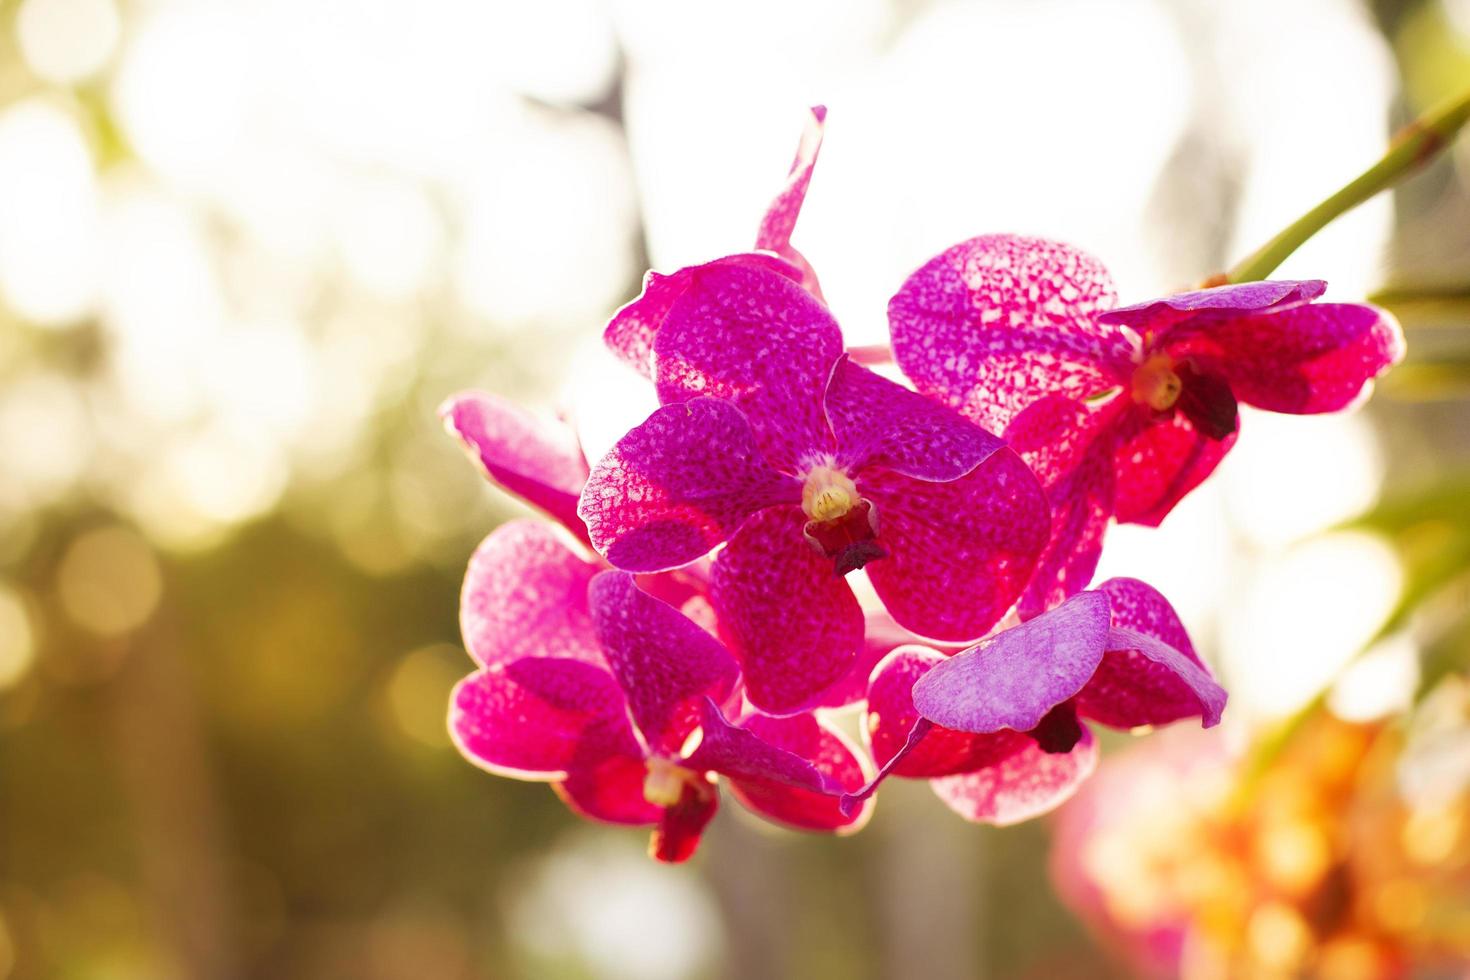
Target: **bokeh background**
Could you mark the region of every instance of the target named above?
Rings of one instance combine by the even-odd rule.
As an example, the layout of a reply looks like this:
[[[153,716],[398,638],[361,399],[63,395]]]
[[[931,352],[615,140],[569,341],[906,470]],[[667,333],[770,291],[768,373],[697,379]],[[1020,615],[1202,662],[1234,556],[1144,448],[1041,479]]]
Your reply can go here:
[[[649,406],[639,380],[599,351],[600,326],[650,265],[664,270],[746,247],[791,158],[807,104],[830,106],[828,138],[797,237],[853,343],[883,340],[885,300],[914,266],[953,241],[989,230],[1063,237],[1103,257],[1129,301],[1195,283],[1228,265],[1375,159],[1398,124],[1470,82],[1470,1],[1456,0],[754,0],[748,2],[385,0],[0,0],[0,978],[946,977],[1111,977],[1133,972],[1094,915],[1092,932],[1059,899],[1047,867],[1090,858],[1049,854],[1054,820],[1003,830],[964,825],[919,784],[888,784],[871,826],[846,841],[769,830],[727,805],[691,865],[667,869],[645,860],[645,834],[580,823],[542,786],[495,779],[460,761],[443,729],[449,686],[469,668],[455,629],[459,579],[470,550],[516,506],[487,486],[436,422],[436,403],[473,386],[574,415],[594,458]],[[1416,976],[1459,976],[1470,933],[1470,726],[1464,675],[1470,639],[1470,140],[1409,183],[1340,220],[1289,261],[1281,276],[1328,278],[1331,299],[1382,298],[1405,322],[1411,354],[1363,411],[1326,418],[1245,415],[1245,436],[1222,468],[1158,530],[1116,530],[1100,574],[1138,574],[1169,594],[1233,694],[1222,740],[1291,782],[1315,757],[1261,747],[1337,717],[1394,733],[1396,749],[1343,771],[1441,820],[1398,892],[1358,898],[1398,917],[1386,934],[1410,947],[1438,916],[1452,938]],[[1247,906],[1239,942],[1292,976],[1314,923]],[[1406,901],[1415,868],[1452,874],[1448,894]],[[1111,879],[1138,908],[1158,883],[1119,871]],[[1344,807],[1333,802],[1317,822],[1334,842]],[[1107,744],[1103,771],[1130,755],[1125,736]],[[1181,780],[1156,797],[1165,812],[1184,799]]]

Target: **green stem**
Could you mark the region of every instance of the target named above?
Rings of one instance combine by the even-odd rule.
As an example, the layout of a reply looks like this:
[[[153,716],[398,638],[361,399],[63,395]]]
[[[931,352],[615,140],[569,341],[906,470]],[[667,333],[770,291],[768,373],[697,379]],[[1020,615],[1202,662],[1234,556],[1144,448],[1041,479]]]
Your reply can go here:
[[[1394,138],[1387,153],[1374,165],[1298,219],[1255,252],[1241,261],[1226,274],[1225,281],[1231,284],[1265,279],[1293,252],[1334,219],[1424,166],[1448,145],[1470,119],[1470,90],[1442,104],[1408,125]]]

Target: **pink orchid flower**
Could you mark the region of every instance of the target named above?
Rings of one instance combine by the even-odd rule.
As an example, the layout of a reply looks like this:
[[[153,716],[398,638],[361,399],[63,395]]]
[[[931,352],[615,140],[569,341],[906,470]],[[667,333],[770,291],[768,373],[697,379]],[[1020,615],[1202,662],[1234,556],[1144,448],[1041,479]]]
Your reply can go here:
[[[823,137],[827,109],[816,105],[810,111],[787,181],[764,215],[755,239],[755,251],[737,253],[667,274],[650,271],[646,274],[640,295],[620,309],[605,327],[604,340],[614,353],[645,376],[651,377],[654,340],[671,307],[689,286],[695,274],[701,270],[728,267],[762,268],[797,282],[819,301],[824,300],[814,271],[808,261],[789,243],[807,193]]]
[[[850,808],[868,797],[888,775],[929,779],[937,795],[961,816],[973,821],[1004,825],[1036,817],[1065,801],[1097,766],[1097,744],[1083,719],[1124,730],[1199,716],[1205,728],[1218,724],[1227,697],[1200,660],[1171,606],[1155,589],[1135,579],[1115,578],[1011,629],[1003,630],[953,657],[915,644],[898,647],[876,668],[870,681],[867,704],[869,744],[880,773],[862,790],[843,799]]]
[[[1045,499],[1031,470],[997,438],[954,412],[848,361],[838,325],[824,306],[793,281],[764,269],[726,265],[697,269],[653,338],[653,379],[662,407],[622,439],[592,470],[578,509],[596,549],[615,567],[642,573],[677,568],[723,544],[712,569],[711,594],[722,629],[741,665],[752,704],[781,715],[811,707],[824,689],[849,672],[862,641],[863,616],[844,575],[863,566],[890,615],[907,630],[946,642],[981,637],[1009,608],[1028,581],[1050,525]]]
[[[586,528],[576,513],[577,502],[590,470],[574,428],[563,420],[542,418],[500,397],[482,392],[464,392],[448,398],[437,411],[448,432],[456,437],[487,478],[507,492],[546,513],[584,543],[589,543]]]
[[[683,861],[691,855],[718,805],[717,778],[723,776],[735,797],[758,815],[789,826],[816,831],[855,831],[868,815],[842,811],[837,794],[861,786],[866,776],[860,757],[842,737],[809,714],[777,719],[751,712],[731,723],[721,708],[736,689],[739,671],[730,653],[703,628],[639,587],[631,576],[580,557],[548,525],[519,520],[500,527],[477,550],[466,577],[462,605],[464,641],[479,668],[458,684],[451,698],[450,731],[464,757],[499,776],[551,782],[564,801],[579,814],[609,823],[654,826],[650,852],[661,861]]]
[[[1021,607],[1038,612],[1086,586],[1095,568],[1108,518],[1154,526],[1215,468],[1237,438],[1237,401],[1275,412],[1306,414],[1343,410],[1365,395],[1374,379],[1403,356],[1400,328],[1388,312],[1363,304],[1313,303],[1326,289],[1321,280],[1258,282],[1200,290],[1119,308],[1108,272],[1096,259],[1065,244],[1007,234],[974,237],[941,253],[910,276],[888,305],[894,360],[916,387],[1005,438],[1033,466],[1050,496],[1053,519],[1052,541]]]

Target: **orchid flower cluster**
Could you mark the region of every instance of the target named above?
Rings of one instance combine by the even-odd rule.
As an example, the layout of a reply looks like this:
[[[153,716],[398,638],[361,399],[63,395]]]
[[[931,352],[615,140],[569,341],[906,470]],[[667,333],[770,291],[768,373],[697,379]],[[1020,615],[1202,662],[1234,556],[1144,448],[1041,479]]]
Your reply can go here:
[[[1218,464],[1238,436],[1238,401],[1285,413],[1326,412],[1348,407],[1403,351],[1397,324],[1374,306],[1318,303],[1322,281],[1227,285],[1120,308],[1103,265],[1064,243],[1007,235],[980,236],[947,249],[907,278],[889,303],[893,362],[908,384],[876,371],[872,351],[848,350],[811,265],[790,243],[822,141],[825,110],[813,109],[787,181],[762,221],[753,248],[668,274],[649,272],[640,295],[614,315],[604,334],[611,350],[650,381],[661,406],[590,467],[569,424],[542,420],[490,394],[452,397],[441,414],[493,482],[545,512],[555,523],[517,520],[494,530],[472,557],[462,590],[462,634],[477,668],[453,691],[449,728],[466,758],[497,775],[548,782],[574,812],[600,821],[653,827],[651,853],[662,861],[687,859],[716,810],[721,783],[745,807],[778,824],[814,831],[852,833],[869,818],[878,785],[889,776],[928,780],[944,802],[968,820],[1009,825],[1063,802],[1095,768],[1098,748],[1088,722],[1126,731],[1191,718],[1216,725],[1227,701],[1165,597],[1141,581],[1118,578],[1090,586],[1110,520],[1155,525]],[[862,748],[833,724],[845,707],[862,710]]]

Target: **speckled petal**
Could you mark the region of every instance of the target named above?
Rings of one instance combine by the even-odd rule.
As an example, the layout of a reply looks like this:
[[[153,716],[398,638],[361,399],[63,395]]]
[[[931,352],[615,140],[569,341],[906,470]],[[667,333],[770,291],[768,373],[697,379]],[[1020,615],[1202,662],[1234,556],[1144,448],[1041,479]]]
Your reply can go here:
[[[931,784],[939,798],[960,816],[975,822],[1004,826],[1015,824],[1045,814],[1067,800],[1097,767],[1098,751],[1094,735],[1084,727],[1081,738],[1068,754],[1046,753],[1033,743],[994,766],[971,773],[936,779]]]
[[[714,772],[732,779],[780,784],[816,792],[841,791],[813,763],[767,741],[759,734],[744,726],[731,724],[713,702],[706,698],[702,707],[700,741],[680,764],[696,771]]]
[[[747,697],[758,709],[775,715],[793,714],[814,705],[826,689],[850,672],[862,643],[863,614],[846,581],[834,574],[831,560],[817,553],[801,536],[806,517],[797,506],[771,508],[751,517],[717,557],[712,576],[712,597],[723,636],[742,667]]]
[[[460,624],[465,647],[473,659],[483,667],[531,656],[578,659],[599,665],[604,663],[587,607],[587,585],[602,566],[576,553],[552,526],[532,520],[517,520],[501,525],[482,542],[470,559],[461,591]]]
[[[898,623],[919,635],[943,641],[964,641],[983,636],[1011,607],[1031,577],[1050,530],[1050,514],[1037,479],[1014,452],[1002,448],[964,477],[945,483],[928,483],[883,470],[865,470],[857,480],[858,490],[877,507],[880,543],[890,556],[870,563],[865,570],[888,611]]]
[[[1113,510],[1115,464],[1113,454],[1114,429],[1108,424],[1117,417],[1116,401],[1096,409],[1061,395],[1041,397],[1016,417],[1004,435],[1007,443],[1026,461],[1041,482],[1052,510],[1050,540],[1018,605],[1022,616],[1028,618],[1051,607],[1088,586],[1100,557],[1104,535]]]
[[[740,726],[766,743],[810,762],[831,786],[851,790],[861,787],[867,778],[860,756],[840,733],[822,724],[811,713],[784,718],[755,715],[744,720]],[[729,780],[730,791],[743,805],[767,819],[796,828],[819,831],[853,829],[867,818],[866,812],[842,813],[838,796],[828,792],[818,792],[775,781],[732,776]]]
[[[863,700],[867,694],[870,676],[878,664],[895,648],[905,644],[921,642],[921,638],[900,627],[885,610],[866,610],[864,614],[863,640],[861,650],[848,673],[819,696],[815,703],[816,707],[841,708]]]
[[[1110,598],[1111,626],[1107,656],[1077,701],[1081,713],[1101,723],[1124,729],[1150,724],[1162,724],[1189,717],[1201,717],[1206,728],[1218,723],[1227,695],[1214,680],[1196,652],[1181,621],[1165,597],[1148,584],[1133,578],[1112,578],[1100,584],[1097,589]]]
[[[1111,625],[1136,631],[1159,639],[1198,664],[1203,665],[1182,622],[1168,600],[1155,588],[1140,580],[1128,577],[1113,577],[1099,584],[1096,589],[1108,597],[1111,611]]]
[[[660,401],[666,406],[709,394],[730,401],[744,411],[768,460],[783,472],[798,473],[815,454],[830,453],[835,444],[823,410],[823,396],[831,371],[844,348],[839,327],[823,305],[792,281],[771,271],[733,266],[710,267],[697,270],[690,285],[670,310],[654,342],[655,383]]]
[[[1289,281],[1281,280],[1233,284],[1180,293],[1106,311],[1098,315],[1099,323],[1126,325],[1142,336],[1151,333],[1157,338],[1175,325],[1205,323],[1252,313],[1287,309],[1312,301],[1323,294],[1327,284],[1321,280]]]
[[[1116,299],[1107,270],[1092,256],[1059,242],[1011,235],[987,235],[965,241],[941,253],[910,276],[888,304],[894,360],[920,391],[937,397],[990,431],[999,432],[1036,397],[1057,393],[1081,398],[1108,388],[1126,376],[1130,342],[1117,328],[1098,326],[1094,314],[1111,307]]]
[[[1076,702],[1080,714],[1100,723],[1125,730],[1144,725],[1162,725],[1185,718],[1200,717],[1205,728],[1219,723],[1228,696],[1202,665],[1157,638],[1130,629],[1114,627],[1109,633],[1107,654]]]
[[[652,752],[668,755],[678,751],[688,733],[696,727],[705,697],[723,700],[732,690],[739,673],[735,660],[719,641],[671,606],[641,591],[628,573],[607,570],[593,579],[588,595],[596,631],[608,663],[626,695],[631,716]]]
[[[773,251],[803,271],[802,285],[819,300],[823,298],[815,273],[805,258],[789,242],[801,212],[822,143],[826,113],[825,106],[814,106],[810,110],[786,183],[769,207],[760,224],[755,243],[756,248]]]
[[[800,501],[800,485],[768,467],[740,410],[728,402],[713,398],[701,398],[657,410],[642,424],[628,433],[594,468],[582,496],[579,513],[589,529],[594,546],[614,565],[628,571],[658,571],[692,562],[729,537],[751,513],[783,501]]]
[[[1119,522],[1157,526],[1181,499],[1212,473],[1239,436],[1239,430],[1218,441],[1199,433],[1182,411],[1156,421],[1143,417],[1147,409],[1137,408],[1120,428],[1115,458],[1116,464],[1116,486],[1114,498],[1114,515]]]
[[[826,412],[838,444],[837,463],[851,474],[870,466],[883,467],[913,478],[931,481],[950,481],[968,473],[1004,445],[1001,440],[948,408],[857,365],[844,355],[833,371],[826,395]]]
[[[1050,710],[1080,692],[1101,663],[1108,639],[1109,601],[1100,592],[1085,592],[1071,598],[1057,608],[989,638],[929,670],[913,687],[913,702],[921,715],[941,726],[967,732],[986,733],[1008,728],[1023,732],[1035,729]]]
[[[585,541],[587,532],[576,514],[577,499],[588,474],[588,466],[573,428],[562,421],[543,419],[504,399],[486,393],[470,392],[451,397],[438,410],[448,432],[457,437],[491,480],[510,493],[547,513]]]
[[[619,309],[610,320],[604,331],[604,341],[614,354],[646,377],[653,378],[652,357],[654,339],[673,304],[689,285],[695,272],[702,269],[727,265],[746,266],[766,269],[801,283],[805,274],[803,270],[776,256],[762,253],[736,253],[700,265],[682,268],[669,275],[650,270],[644,277],[641,294]]]
[[[566,805],[581,816],[609,823],[629,825],[646,825],[658,823],[664,809],[647,802],[643,789],[647,770],[644,758],[625,755],[613,755],[595,766],[572,771],[563,782],[553,783],[553,788]]]
[[[468,760],[496,774],[525,779],[558,779],[573,771],[596,765],[611,755],[637,755],[641,753],[626,715],[623,693],[608,671],[581,661],[553,658],[529,657],[481,670],[462,679],[452,692],[449,729],[454,742]]]
[[[866,725],[875,764],[886,766],[907,748],[907,752],[889,771],[894,775],[909,778],[932,778],[971,771],[1000,762],[1033,741],[1027,736],[1009,729],[980,735],[932,725],[916,745],[909,746],[910,734],[922,718],[913,703],[912,689],[916,681],[947,658],[937,652],[915,644],[895,649],[875,670],[868,690]]]
[[[1199,329],[1189,328],[1187,336],[1169,342],[1170,353],[1210,360],[1226,376],[1237,399],[1264,409],[1291,414],[1309,414],[1337,411],[1352,405],[1370,389],[1372,380],[1403,358],[1404,340],[1397,322],[1389,312],[1365,304],[1312,304],[1273,313],[1234,318]]]

